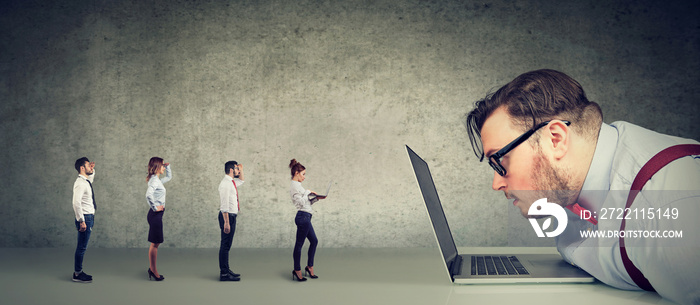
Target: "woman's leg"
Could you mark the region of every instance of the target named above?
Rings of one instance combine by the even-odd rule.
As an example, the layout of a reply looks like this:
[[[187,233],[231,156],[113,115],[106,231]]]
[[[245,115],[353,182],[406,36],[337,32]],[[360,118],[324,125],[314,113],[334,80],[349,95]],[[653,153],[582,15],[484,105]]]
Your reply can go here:
[[[154,274],[157,278],[161,276],[160,275],[157,270],[156,266],[158,250],[159,243],[151,243],[150,247],[149,248],[149,257],[150,269]]]
[[[301,271],[300,261],[301,259],[301,252],[303,245],[305,239],[306,239],[310,226],[310,222],[307,218],[302,215],[298,215],[295,220],[297,227],[296,240],[293,254],[294,262],[294,271]]]
[[[310,221],[309,221],[308,225],[309,229],[308,230],[307,237],[310,243],[310,245],[308,251],[308,259],[307,266],[311,268],[310,269],[311,271],[314,264],[314,259],[317,246],[318,242],[314,229]]]

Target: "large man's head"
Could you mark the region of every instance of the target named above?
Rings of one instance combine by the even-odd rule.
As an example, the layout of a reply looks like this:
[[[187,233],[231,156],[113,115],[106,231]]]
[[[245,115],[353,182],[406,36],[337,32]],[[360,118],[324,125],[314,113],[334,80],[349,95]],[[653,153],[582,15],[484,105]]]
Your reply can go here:
[[[552,70],[538,70],[523,74],[480,101],[476,102],[475,107],[467,116],[468,133],[475,154],[483,161],[484,156],[494,169],[493,189],[504,192],[525,215],[531,203],[540,198],[548,197],[548,201],[566,205],[573,203],[577,196],[588,169],[602,121],[602,114],[599,106],[594,102],[589,101],[579,83],[563,73]]]

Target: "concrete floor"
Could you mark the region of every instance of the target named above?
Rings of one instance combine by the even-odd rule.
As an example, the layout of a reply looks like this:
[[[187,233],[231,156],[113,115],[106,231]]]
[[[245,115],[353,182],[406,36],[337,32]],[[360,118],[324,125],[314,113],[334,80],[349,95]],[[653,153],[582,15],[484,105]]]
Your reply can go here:
[[[444,303],[450,292],[451,285],[445,277],[435,249],[412,249],[403,254],[394,250],[364,250],[318,249],[316,257],[316,271],[320,278],[301,283],[291,281],[292,262],[291,249],[233,249],[231,256],[232,270],[242,274],[242,282],[218,282],[218,249],[181,249],[161,248],[159,254],[159,270],[167,279],[162,282],[148,281],[146,273],[148,266],[147,249],[88,249],[84,263],[84,270],[95,277],[93,283],[85,284],[71,282],[73,249],[46,249],[0,249],[0,286],[3,290],[1,304],[68,304],[83,303],[106,304],[280,304],[419,304]],[[404,272],[413,265],[414,272]]]
[[[301,283],[291,281],[292,262],[290,249],[233,249],[231,259],[233,269],[242,275],[242,282],[218,282],[218,249],[184,249],[162,248],[159,253],[159,270],[167,277],[164,282],[147,281],[146,271],[148,267],[147,249],[88,249],[84,263],[85,271],[94,276],[94,282],[89,284],[73,283],[71,279],[73,249],[61,248],[1,248],[0,253],[0,304],[288,304],[513,304],[558,304],[565,298],[568,304],[640,304],[670,304],[654,294],[613,289],[602,284],[490,285],[453,285],[448,279],[436,248],[398,249],[318,249],[315,267],[320,278]]]

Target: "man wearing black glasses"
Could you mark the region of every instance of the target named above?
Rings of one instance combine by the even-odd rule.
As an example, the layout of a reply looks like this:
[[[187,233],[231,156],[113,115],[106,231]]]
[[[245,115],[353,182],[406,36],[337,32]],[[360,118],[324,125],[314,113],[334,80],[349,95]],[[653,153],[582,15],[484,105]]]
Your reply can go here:
[[[582,268],[604,283],[621,289],[657,291],[660,295],[680,303],[700,304],[700,265],[696,262],[700,238],[700,167],[700,146],[697,141],[663,135],[626,122],[603,123],[600,107],[587,99],[579,83],[563,73],[552,70],[538,70],[523,74],[475,104],[475,108],[467,115],[468,131],[473,150],[480,160],[486,160],[494,170],[492,189],[503,192],[526,218],[532,203],[543,197],[568,209],[569,222],[564,232],[556,238],[557,247],[564,259]],[[582,232],[612,232],[618,235],[613,238],[583,237]],[[629,190],[642,190],[641,196]],[[624,192],[626,196],[619,196],[617,192]]]

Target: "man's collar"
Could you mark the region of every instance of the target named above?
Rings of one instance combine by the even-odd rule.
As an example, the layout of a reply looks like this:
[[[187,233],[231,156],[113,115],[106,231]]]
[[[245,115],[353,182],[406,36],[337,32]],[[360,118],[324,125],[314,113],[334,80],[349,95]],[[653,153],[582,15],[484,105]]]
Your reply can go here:
[[[610,187],[610,173],[614,156],[617,146],[618,136],[618,132],[616,128],[610,125],[603,123],[600,130],[594,155],[578,199],[578,203],[583,207],[592,211],[598,211],[602,205]]]

